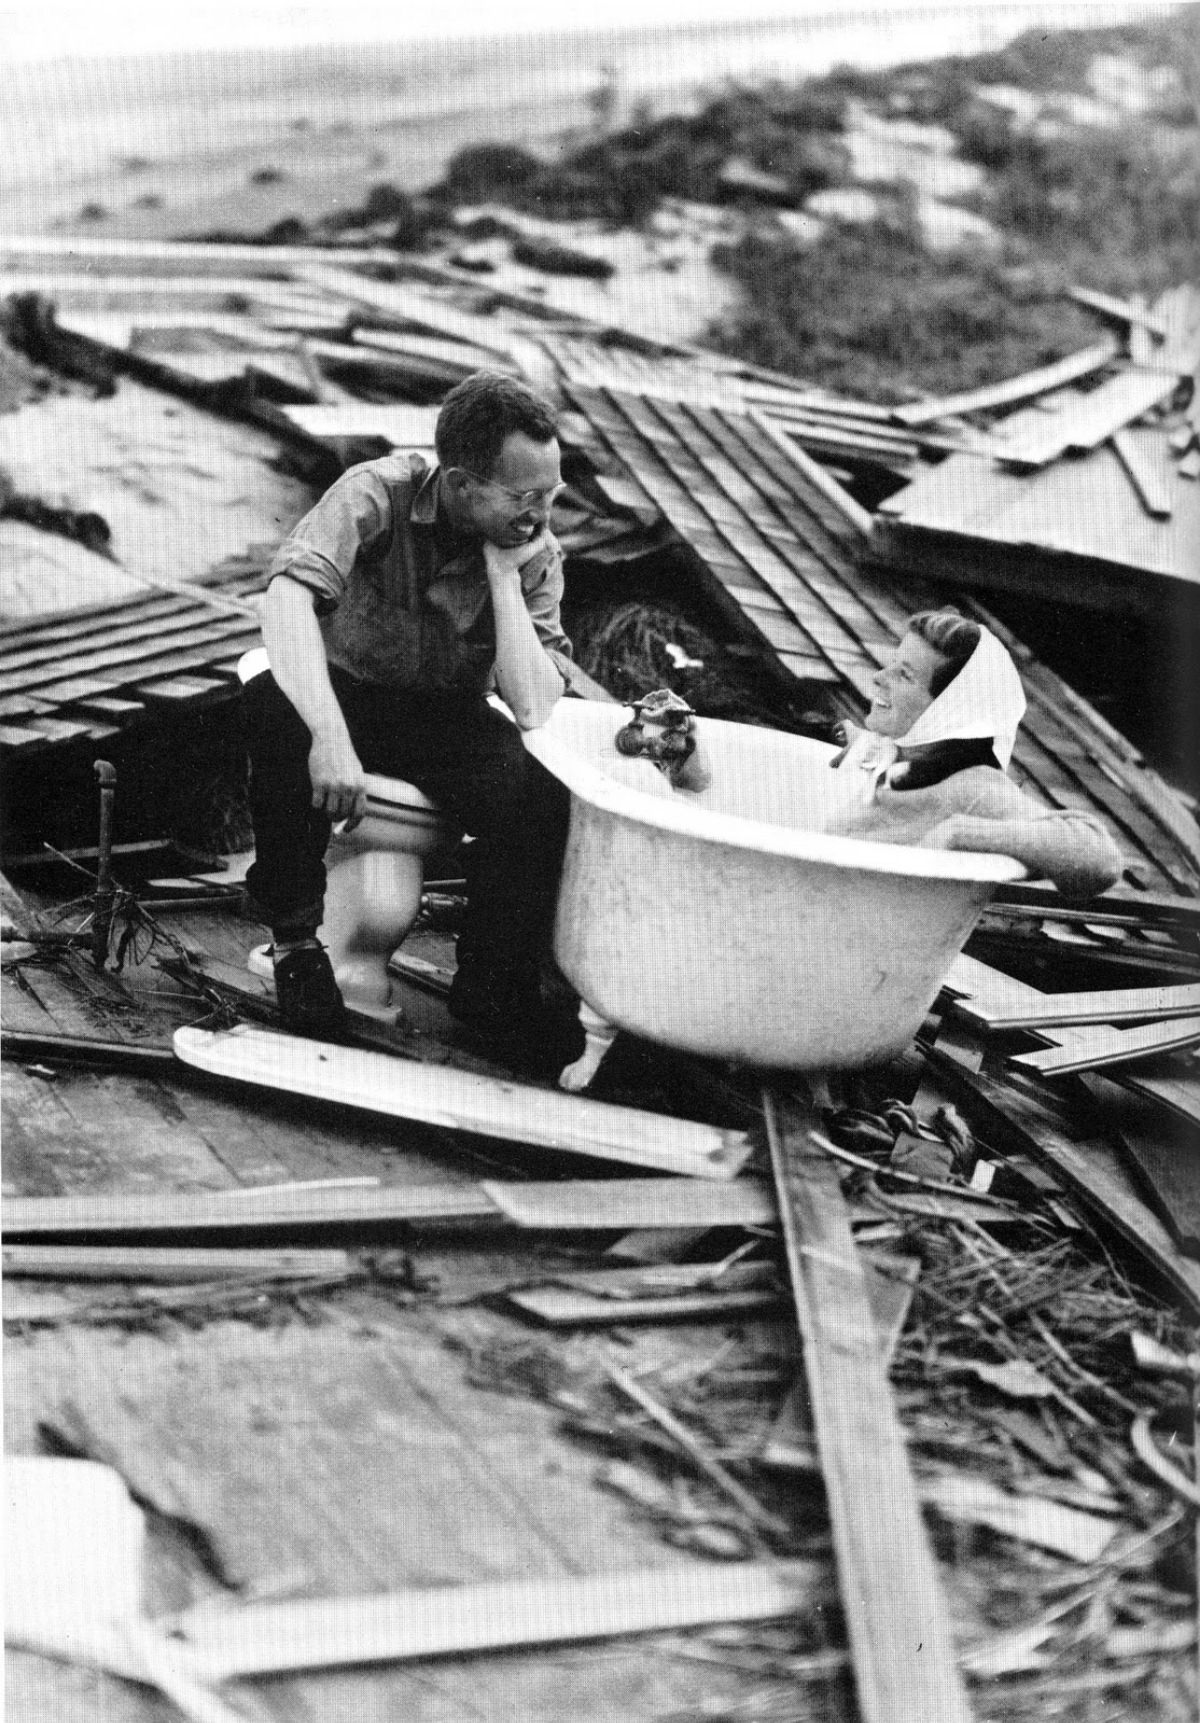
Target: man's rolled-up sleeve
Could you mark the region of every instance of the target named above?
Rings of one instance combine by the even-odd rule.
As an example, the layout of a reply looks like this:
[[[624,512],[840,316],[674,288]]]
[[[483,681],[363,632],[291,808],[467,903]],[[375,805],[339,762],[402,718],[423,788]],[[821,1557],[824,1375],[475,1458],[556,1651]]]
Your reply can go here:
[[[317,613],[324,616],[335,610],[344,596],[349,578],[359,554],[378,543],[389,528],[391,504],[385,485],[373,474],[351,471],[338,480],[300,521],[276,551],[269,570],[269,580],[281,574],[313,591]]]
[[[561,619],[561,603],[564,590],[563,553],[556,540],[550,537],[545,551],[521,569],[522,592],[527,609],[542,647],[567,682],[573,655],[571,643],[563,631]]]

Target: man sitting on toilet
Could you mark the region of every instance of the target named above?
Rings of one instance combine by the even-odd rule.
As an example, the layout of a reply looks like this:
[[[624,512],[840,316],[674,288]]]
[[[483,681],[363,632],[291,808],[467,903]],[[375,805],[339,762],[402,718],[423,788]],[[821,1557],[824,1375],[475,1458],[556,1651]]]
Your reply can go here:
[[[365,772],[404,778],[426,794],[470,835],[468,894],[449,1009],[495,1052],[513,1063],[562,1063],[579,1053],[583,1037],[565,1003],[543,1000],[539,972],[548,945],[567,826],[567,792],[523,747],[517,729],[486,702],[496,688],[522,730],[543,725],[563,691],[571,647],[561,628],[562,553],[548,526],[562,482],[555,422],[550,408],[522,382],[481,370],[451,390],[435,425],[437,465],[397,453],[347,471],[293,530],[275,556],[261,618],[270,669],[247,684],[246,701],[256,859],[246,883],[272,933],[276,992],[283,1022],[298,1032],[326,1038],[344,1027],[344,1005],[327,955],[316,936],[323,915],[324,856],[334,821],[358,822],[366,810]]]

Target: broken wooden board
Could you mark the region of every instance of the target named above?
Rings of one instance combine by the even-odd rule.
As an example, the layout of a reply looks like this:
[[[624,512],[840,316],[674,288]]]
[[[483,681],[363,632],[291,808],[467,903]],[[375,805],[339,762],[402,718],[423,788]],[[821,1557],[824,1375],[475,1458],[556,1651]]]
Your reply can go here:
[[[479,1188],[512,1223],[533,1230],[616,1230],[637,1227],[690,1229],[700,1227],[773,1225],[779,1217],[774,1192],[759,1180],[743,1179],[719,1185],[711,1181],[648,1179],[513,1183],[483,1180]]]
[[[808,1612],[821,1592],[825,1569],[817,1562],[797,1560],[762,1564],[700,1563],[595,1576],[414,1588],[410,1592],[191,1610],[181,1618],[177,1647],[184,1666],[209,1681],[538,1645],[544,1646],[739,1621],[777,1618]]]
[[[1125,1031],[1100,1024],[1071,1032],[1071,1040],[1064,1046],[1010,1056],[1009,1063],[1037,1072],[1043,1076],[1060,1076],[1106,1066],[1121,1065],[1192,1046],[1200,1041],[1200,1017],[1188,1017]]]
[[[1024,469],[1043,466],[1070,450],[1086,451],[1095,448],[1173,393],[1179,381],[1174,371],[1131,368],[1122,371],[1052,417],[1044,428],[1028,430],[1023,437],[997,449],[997,458],[1004,463]]]
[[[549,1326],[578,1326],[716,1318],[732,1320],[751,1313],[776,1310],[784,1298],[770,1264],[736,1264],[715,1274],[712,1265],[649,1265],[636,1269],[613,1269],[562,1275],[544,1283],[508,1289],[504,1295],[507,1304]]]
[[[437,410],[401,404],[376,404],[354,401],[349,403],[328,405],[289,405],[280,409],[291,422],[311,436],[324,440],[355,438],[376,438],[396,448],[432,451],[434,446],[434,425]]]
[[[1015,403],[1062,387],[1102,368],[1120,353],[1120,345],[1114,338],[1110,338],[1057,361],[1007,380],[939,399],[929,400],[892,409],[890,416],[896,422],[911,428],[942,418]]]
[[[709,1179],[733,1179],[752,1149],[746,1134],[444,1067],[434,1068],[390,1055],[287,1036],[241,1025],[227,1031],[177,1030],[173,1043],[183,1062],[233,1080],[441,1127],[558,1152],[612,1160]]]
[[[1200,983],[1183,985],[1041,995],[1030,990],[1030,999],[985,1000],[976,997],[955,999],[954,1014],[982,1030],[1040,1029],[1049,1027],[1120,1023],[1124,1021],[1145,1021],[1184,1017],[1200,1010]]]
[[[859,1704],[865,1723],[966,1723],[971,1713],[955,1652],[936,1564],[926,1533],[867,1293],[863,1263],[854,1242],[835,1165],[810,1139],[818,1115],[765,1089],[763,1098],[774,1174],[828,1505]]]
[[[209,1232],[229,1233],[265,1229],[290,1231],[316,1226],[440,1223],[498,1219],[497,1205],[477,1185],[335,1186],[321,1184],[292,1186],[154,1194],[6,1197],[5,1230],[7,1238],[86,1238],[141,1233],[192,1236]]]
[[[355,1263],[345,1250],[245,1250],[214,1248],[14,1245],[6,1243],[1,1257],[5,1277],[75,1281],[127,1281],[173,1285],[191,1282],[207,1282],[227,1277],[263,1279],[320,1277],[346,1274]]]
[[[961,953],[954,961],[943,985],[945,991],[960,998],[984,1002],[988,1010],[1018,1008],[1037,1003],[1042,996],[1039,990]],[[1156,1074],[1121,1072],[1121,1081],[1132,1090],[1166,1106],[1193,1126],[1200,1125],[1200,1078],[1186,1074]],[[1069,1048],[1077,1031],[1070,1028],[1048,1027],[1034,1031],[1050,1045]]]

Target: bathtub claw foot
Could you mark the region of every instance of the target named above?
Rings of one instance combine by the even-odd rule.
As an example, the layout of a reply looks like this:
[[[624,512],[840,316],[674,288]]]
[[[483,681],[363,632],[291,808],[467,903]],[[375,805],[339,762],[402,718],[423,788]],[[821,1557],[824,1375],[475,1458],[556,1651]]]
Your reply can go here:
[[[581,1002],[578,1019],[585,1032],[586,1043],[584,1051],[579,1058],[564,1068],[558,1078],[558,1087],[577,1094],[588,1088],[615,1038],[616,1028]]]

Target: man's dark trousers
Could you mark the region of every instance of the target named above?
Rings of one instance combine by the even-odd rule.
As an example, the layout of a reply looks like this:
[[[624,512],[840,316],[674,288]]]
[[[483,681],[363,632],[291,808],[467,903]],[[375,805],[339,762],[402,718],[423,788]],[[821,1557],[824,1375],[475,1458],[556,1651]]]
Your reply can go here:
[[[519,1010],[536,995],[539,960],[549,943],[567,830],[569,799],[566,789],[525,750],[516,727],[476,695],[449,690],[395,690],[360,682],[331,666],[330,679],[364,770],[412,782],[475,840],[469,847],[468,904],[458,942],[457,1004],[468,1014]],[[247,744],[251,763],[251,805],[257,857],[247,876],[248,891],[277,936],[314,928],[321,921],[330,820],[312,807],[309,771],[310,732],[268,671],[250,681],[245,690]]]

